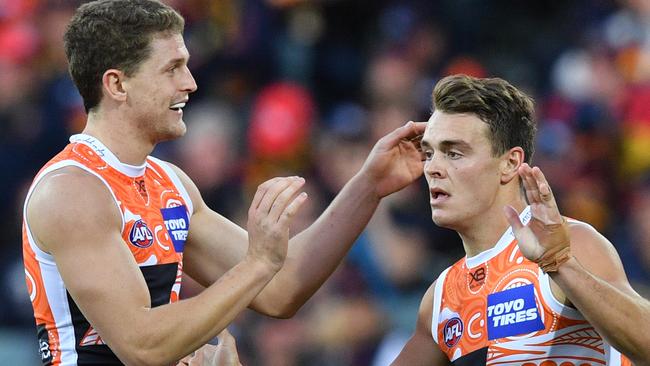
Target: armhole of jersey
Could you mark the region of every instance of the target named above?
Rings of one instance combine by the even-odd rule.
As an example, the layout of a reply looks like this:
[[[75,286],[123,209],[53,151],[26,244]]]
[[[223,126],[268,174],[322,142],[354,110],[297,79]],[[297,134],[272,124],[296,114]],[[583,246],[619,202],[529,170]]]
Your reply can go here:
[[[447,267],[440,275],[436,281],[436,284],[434,288],[433,299],[433,310],[431,322],[431,330],[434,341],[438,344],[438,322],[440,311],[441,304],[442,300],[442,296],[443,288],[446,276],[451,267]]]
[[[157,158],[151,156],[147,157],[150,159],[163,169],[172,181],[178,190],[184,200],[188,206],[189,216],[193,215],[193,203],[185,187],[176,173],[167,163]]]
[[[539,268],[539,272],[538,276],[540,284],[541,291],[541,295],[545,302],[555,313],[560,314],[564,317],[575,320],[584,320],[584,318],[578,310],[571,307],[565,305],[558,300],[556,298],[553,294],[551,289],[550,282],[551,280],[549,275],[544,273]]]
[[[97,177],[107,188],[113,198],[114,203],[115,203],[120,214],[121,222],[121,227],[120,232],[124,231],[124,219],[119,202],[113,191],[107,181],[98,174],[82,164],[73,160],[63,160],[49,166],[39,173],[30,187],[26,196],[23,208],[23,218],[25,225],[25,229],[31,249],[34,251],[38,260],[50,264],[54,264],[54,260],[51,254],[45,252],[38,247],[32,235],[27,218],[27,205],[35,187],[49,173],[68,166],[75,166]]]

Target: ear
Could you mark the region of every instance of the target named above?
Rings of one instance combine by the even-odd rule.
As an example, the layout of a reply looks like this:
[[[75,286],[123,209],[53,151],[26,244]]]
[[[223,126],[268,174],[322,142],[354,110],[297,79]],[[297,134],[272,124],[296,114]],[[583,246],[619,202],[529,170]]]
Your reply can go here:
[[[115,69],[109,69],[104,72],[102,79],[102,88],[104,96],[113,100],[117,101],[122,102],[126,101],[127,94],[123,84],[125,80],[125,75],[123,71]]]
[[[517,146],[512,148],[503,154],[501,164],[501,184],[507,184],[513,179],[518,176],[518,170],[522,163],[524,162],[525,154],[521,147]]]

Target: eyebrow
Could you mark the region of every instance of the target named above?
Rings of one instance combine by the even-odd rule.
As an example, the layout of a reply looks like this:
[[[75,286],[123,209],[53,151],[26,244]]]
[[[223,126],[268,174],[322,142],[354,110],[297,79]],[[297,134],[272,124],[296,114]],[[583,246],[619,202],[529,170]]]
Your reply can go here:
[[[442,150],[447,150],[453,148],[457,148],[465,151],[469,151],[473,150],[469,143],[463,140],[443,140],[438,144]],[[421,144],[424,147],[429,148],[433,147],[426,141],[422,139]]]
[[[185,63],[185,62],[189,63],[189,55],[187,58],[183,57],[178,57],[173,59],[169,61],[164,65],[163,69],[167,69],[169,67],[175,65],[180,65]]]

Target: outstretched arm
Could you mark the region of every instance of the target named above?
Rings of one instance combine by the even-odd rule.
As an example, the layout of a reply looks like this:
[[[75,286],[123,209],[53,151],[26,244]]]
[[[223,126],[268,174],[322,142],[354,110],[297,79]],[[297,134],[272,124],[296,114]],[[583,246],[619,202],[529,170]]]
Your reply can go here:
[[[259,312],[276,317],[290,317],[303,305],[333,272],[370,219],[381,198],[405,187],[421,176],[423,167],[416,140],[424,131],[426,124],[409,122],[384,137],[377,142],[361,170],[351,179],[321,216],[307,229],[290,240],[288,255],[283,267],[252,303],[252,307]],[[181,177],[194,201],[200,201],[199,210],[193,217],[184,259],[187,273],[202,284],[209,285],[241,258],[245,250],[246,232],[212,211],[203,204],[198,191],[187,177],[179,171]]]
[[[617,349],[634,361],[636,365],[650,365],[650,335],[647,331],[650,327],[650,302],[640,296],[630,287],[617,254],[609,242],[603,237],[592,231],[579,227],[569,227],[565,219],[561,216],[549,185],[540,169],[523,164],[519,171],[533,215],[530,224],[523,226],[515,210],[506,206],[506,215],[519,242],[520,251],[529,259],[538,262],[547,272],[568,298],[603,337]]]

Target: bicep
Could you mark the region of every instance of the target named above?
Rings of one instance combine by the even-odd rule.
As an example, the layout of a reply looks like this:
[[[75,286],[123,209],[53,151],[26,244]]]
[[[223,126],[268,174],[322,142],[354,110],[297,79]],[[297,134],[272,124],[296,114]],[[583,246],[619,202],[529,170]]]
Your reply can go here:
[[[636,294],[630,285],[626,275],[620,258],[615,248],[604,236],[599,233],[592,227],[583,223],[575,223],[570,226],[571,234],[571,249],[572,253],[585,268],[594,275],[609,283],[623,292],[630,294]]]
[[[184,263],[184,269],[188,275],[206,287],[218,280],[224,273],[241,261],[244,257],[247,249],[248,239],[246,231],[217,213],[205,207],[193,213],[183,259]]]

